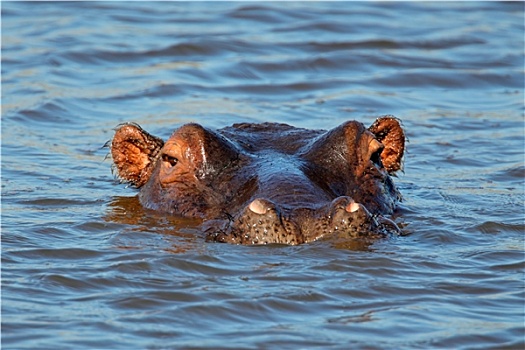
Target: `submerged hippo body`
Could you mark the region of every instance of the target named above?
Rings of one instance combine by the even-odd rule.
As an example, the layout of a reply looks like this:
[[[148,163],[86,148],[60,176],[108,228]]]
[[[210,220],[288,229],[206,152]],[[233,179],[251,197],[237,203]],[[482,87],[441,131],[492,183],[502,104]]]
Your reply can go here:
[[[349,238],[370,237],[398,230],[394,223],[386,217],[392,215],[400,196],[390,176],[401,167],[405,137],[397,118],[387,116],[378,119],[369,129],[357,121],[349,121],[329,131],[300,129],[284,124],[238,124],[215,131],[207,129],[197,124],[186,124],[177,129],[166,142],[149,134],[136,124],[123,124],[117,130],[111,144],[111,152],[118,178],[140,188],[139,199],[143,207],[186,217],[200,218],[204,220],[204,228],[210,240],[242,244],[258,244],[273,243],[298,244],[332,236]]]

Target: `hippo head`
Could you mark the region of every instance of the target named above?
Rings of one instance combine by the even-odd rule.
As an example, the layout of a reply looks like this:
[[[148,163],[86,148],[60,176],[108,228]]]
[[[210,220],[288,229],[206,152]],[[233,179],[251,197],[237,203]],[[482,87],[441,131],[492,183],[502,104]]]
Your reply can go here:
[[[378,119],[369,129],[357,121],[349,121],[329,131],[300,129],[284,124],[267,123],[261,124],[239,124],[213,131],[196,124],[186,124],[177,129],[166,142],[148,133],[136,124],[123,124],[117,130],[111,144],[111,151],[117,176],[122,180],[140,188],[139,199],[144,207],[176,215],[204,219],[203,227],[210,240],[242,244],[258,244],[273,243],[298,244],[333,236],[348,238],[373,237],[398,230],[396,225],[388,219],[401,197],[390,176],[400,169],[404,150],[405,136],[397,118],[386,116]]]

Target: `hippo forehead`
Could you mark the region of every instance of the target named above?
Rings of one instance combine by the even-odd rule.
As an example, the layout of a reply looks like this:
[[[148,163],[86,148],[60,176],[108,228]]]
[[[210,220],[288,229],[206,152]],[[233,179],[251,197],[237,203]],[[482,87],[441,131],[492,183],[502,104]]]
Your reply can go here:
[[[234,140],[245,150],[249,152],[260,152],[273,150],[285,154],[295,154],[304,147],[309,144],[312,140],[325,132],[324,130],[313,130],[294,127],[286,124],[272,123],[253,124],[249,123],[239,123],[219,130],[220,133],[232,140]]]

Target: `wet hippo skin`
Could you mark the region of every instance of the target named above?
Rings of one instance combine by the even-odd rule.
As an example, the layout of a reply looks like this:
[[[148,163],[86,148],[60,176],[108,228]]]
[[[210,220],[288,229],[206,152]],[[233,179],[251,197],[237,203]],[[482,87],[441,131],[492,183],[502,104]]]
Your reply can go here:
[[[214,131],[197,124],[187,124],[178,128],[166,142],[146,132],[138,125],[129,123],[119,126],[111,143],[111,152],[117,177],[139,188],[139,199],[143,207],[175,215],[204,219],[203,227],[209,240],[241,244],[263,244],[270,243],[299,244],[333,236],[346,239],[380,236],[400,230],[389,218],[401,197],[390,176],[400,169],[406,138],[398,119],[389,115],[378,119],[368,128],[358,121],[349,121],[329,131],[297,128],[284,124],[269,123],[257,124],[238,124]]]

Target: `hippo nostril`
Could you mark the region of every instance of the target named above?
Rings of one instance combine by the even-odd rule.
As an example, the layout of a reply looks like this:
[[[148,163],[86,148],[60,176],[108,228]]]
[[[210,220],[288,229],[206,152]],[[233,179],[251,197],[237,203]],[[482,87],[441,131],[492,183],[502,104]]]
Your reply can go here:
[[[250,203],[249,208],[252,212],[261,215],[266,214],[268,210],[267,204],[263,201],[259,199],[255,199]]]
[[[345,208],[345,209],[348,213],[352,213],[358,211],[360,208],[359,204],[354,202],[350,202]]]

